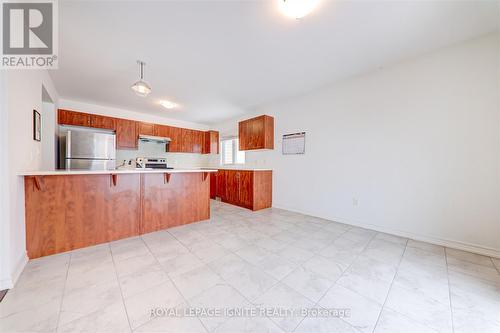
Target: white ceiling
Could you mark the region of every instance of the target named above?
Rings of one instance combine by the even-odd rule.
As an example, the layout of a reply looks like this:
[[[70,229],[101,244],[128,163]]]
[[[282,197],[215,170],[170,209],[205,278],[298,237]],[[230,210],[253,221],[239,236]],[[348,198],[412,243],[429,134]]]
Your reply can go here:
[[[300,20],[289,19],[279,13],[276,1],[106,1],[94,2],[61,0],[59,4],[60,16],[59,69],[50,73],[61,97],[71,99],[124,108],[167,117],[209,124],[239,115],[261,104],[303,93],[332,82],[391,63],[498,29],[500,10],[498,1],[323,1],[315,12]],[[137,58],[147,62],[145,77],[154,91],[146,98],[137,97],[129,87],[138,79]],[[167,110],[158,105],[159,99],[167,99],[182,105],[178,110]]]

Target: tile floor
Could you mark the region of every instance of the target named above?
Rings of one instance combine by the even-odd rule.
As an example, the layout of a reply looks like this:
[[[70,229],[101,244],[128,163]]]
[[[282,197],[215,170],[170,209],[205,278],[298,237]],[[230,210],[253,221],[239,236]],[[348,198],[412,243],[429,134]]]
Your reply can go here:
[[[202,222],[30,261],[15,286],[0,304],[0,332],[30,331],[52,332],[236,332],[500,332],[500,260],[389,235],[277,209],[253,212],[212,201],[212,219]],[[343,316],[317,316],[315,312],[279,315],[269,312],[265,315],[226,316],[194,312],[201,309],[275,309],[338,309]],[[184,311],[191,310],[188,316],[174,316],[170,311]]]

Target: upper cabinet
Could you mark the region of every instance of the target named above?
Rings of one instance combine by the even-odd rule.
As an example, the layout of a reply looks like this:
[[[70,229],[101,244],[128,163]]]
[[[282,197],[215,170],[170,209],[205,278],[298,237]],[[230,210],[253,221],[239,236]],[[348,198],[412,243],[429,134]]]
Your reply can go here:
[[[142,122],[139,122],[137,126],[138,128],[138,135],[149,135],[153,136],[156,135],[155,132],[155,124]]]
[[[209,131],[205,131],[203,134],[204,138],[203,139],[204,143],[203,141],[202,153],[205,154],[219,154],[219,132],[211,130]]]
[[[138,135],[152,135],[156,136],[167,137],[171,139],[167,149],[168,152],[192,153],[218,153],[218,147],[219,133],[216,131],[203,131],[156,124],[129,120],[67,110],[58,109],[58,123],[62,125],[68,125],[107,129],[116,131],[116,145],[118,149],[138,149]]]
[[[170,138],[171,140],[168,147],[168,151],[171,152],[184,152],[183,147],[182,129],[177,127],[166,126],[168,129],[168,133],[166,136]]]
[[[116,145],[118,149],[138,149],[138,143],[137,122],[135,121],[123,119],[116,119]]]
[[[111,117],[96,115],[90,115],[90,118],[91,122],[90,126],[94,128],[99,128],[104,129],[115,130],[116,128],[116,119]]]
[[[203,150],[204,142],[204,131],[194,130],[192,132],[193,139],[192,152],[201,154]]]
[[[58,123],[62,125],[83,126],[91,127],[91,115],[84,113],[67,110],[59,109],[58,112]]]
[[[239,122],[239,150],[243,151],[244,150],[269,149],[274,149],[274,118],[266,115],[261,116],[249,119]]]

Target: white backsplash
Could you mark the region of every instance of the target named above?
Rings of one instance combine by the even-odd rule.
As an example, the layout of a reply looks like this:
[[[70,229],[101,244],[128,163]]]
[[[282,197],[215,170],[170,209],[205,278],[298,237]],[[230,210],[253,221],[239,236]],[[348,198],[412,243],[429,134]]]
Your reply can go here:
[[[206,167],[211,165],[211,161],[219,155],[217,155],[190,153],[169,153],[165,152],[165,144],[151,143],[147,143],[139,141],[139,145],[138,150],[116,150],[116,161],[117,165],[121,165],[125,161],[139,157],[159,157],[166,158],[168,166],[176,168]]]

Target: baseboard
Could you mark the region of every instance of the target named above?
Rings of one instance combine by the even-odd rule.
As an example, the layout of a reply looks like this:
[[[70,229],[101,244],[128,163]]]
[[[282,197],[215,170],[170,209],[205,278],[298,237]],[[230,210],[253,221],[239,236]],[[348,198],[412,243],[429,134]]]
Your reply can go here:
[[[1,279],[0,282],[0,290],[4,290],[11,289],[13,286],[12,279]]]
[[[500,258],[500,250],[469,243],[437,237],[430,235],[425,235],[408,232],[402,230],[392,229],[377,225],[338,217],[324,216],[319,216],[315,213],[303,211],[279,205],[273,205],[274,208],[282,209],[307,215],[350,225],[364,228],[397,236],[425,242],[433,244],[474,253],[491,257]]]
[[[11,289],[15,284],[19,278],[27,263],[29,259],[27,255],[27,253],[24,253],[18,260],[13,272],[11,272],[11,278],[9,279],[4,279],[0,280],[0,290]]]

